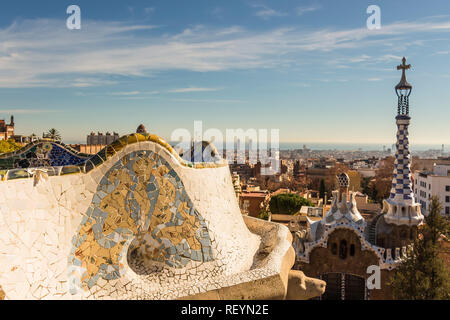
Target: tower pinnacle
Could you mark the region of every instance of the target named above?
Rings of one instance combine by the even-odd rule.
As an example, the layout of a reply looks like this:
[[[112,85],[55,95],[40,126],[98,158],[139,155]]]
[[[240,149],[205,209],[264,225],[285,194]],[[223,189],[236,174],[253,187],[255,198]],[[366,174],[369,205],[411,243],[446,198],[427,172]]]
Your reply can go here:
[[[409,97],[411,93],[412,89],[412,85],[407,81],[406,76],[406,70],[410,70],[411,66],[410,64],[406,65],[406,59],[407,58],[403,57],[401,65],[397,66],[397,70],[402,70],[402,76],[400,82],[396,85],[395,89],[398,97],[398,116],[406,116],[403,118],[409,117]]]
[[[410,69],[411,65],[406,65],[406,58],[402,58],[402,65],[397,66],[397,70],[402,70],[402,76],[400,81],[395,88],[398,98],[398,114],[396,118],[397,128],[398,126],[394,169],[391,193],[389,199],[385,200],[383,210],[385,214],[385,220],[389,223],[393,223],[399,225],[415,225],[419,224],[423,221],[423,217],[420,204],[416,203],[412,189],[411,172],[411,157],[409,149],[409,137],[408,128],[410,123],[409,108],[409,97],[411,93],[412,87],[406,80],[406,70]]]

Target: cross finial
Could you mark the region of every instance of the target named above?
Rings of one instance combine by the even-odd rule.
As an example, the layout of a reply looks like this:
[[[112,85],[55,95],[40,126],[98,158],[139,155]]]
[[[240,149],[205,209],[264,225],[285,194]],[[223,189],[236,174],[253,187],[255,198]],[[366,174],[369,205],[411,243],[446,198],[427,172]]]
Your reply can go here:
[[[410,64],[406,65],[406,59],[407,58],[403,57],[402,62],[402,64],[398,66],[397,65],[397,70],[403,70],[403,73],[406,69],[407,70],[411,68],[411,65]]]
[[[403,57],[401,65],[397,66],[397,70],[402,70],[402,75],[401,79],[399,83],[396,87],[396,89],[410,89],[413,87],[407,82],[406,77],[406,70],[410,69],[412,65],[408,64],[407,66],[406,62],[406,58],[404,57]]]

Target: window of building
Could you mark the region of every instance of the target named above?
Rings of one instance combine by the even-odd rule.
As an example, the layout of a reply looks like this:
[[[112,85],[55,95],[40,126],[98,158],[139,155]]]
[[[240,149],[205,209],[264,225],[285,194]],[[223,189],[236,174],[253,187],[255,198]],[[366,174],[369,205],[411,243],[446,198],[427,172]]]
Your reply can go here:
[[[341,240],[339,250],[339,257],[342,259],[346,259],[347,255],[347,241],[345,240]]]
[[[333,242],[331,250],[333,255],[336,255],[337,253],[337,245],[338,244],[334,243]]]
[[[450,186],[446,186],[446,192],[450,192]]]
[[[446,201],[444,202],[449,203],[450,203],[450,196],[446,196]]]
[[[354,257],[353,256],[355,255],[355,245],[353,244],[351,244],[350,249],[350,256]]]
[[[448,214],[450,214],[450,207],[446,207],[445,209],[445,213]]]

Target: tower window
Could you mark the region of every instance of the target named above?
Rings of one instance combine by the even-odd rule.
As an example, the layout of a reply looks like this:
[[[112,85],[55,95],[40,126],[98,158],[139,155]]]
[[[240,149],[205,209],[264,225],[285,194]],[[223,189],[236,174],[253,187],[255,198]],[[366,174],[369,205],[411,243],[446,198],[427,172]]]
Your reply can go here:
[[[350,249],[350,256],[354,257],[353,256],[355,255],[355,245],[353,244],[351,244]]]
[[[340,244],[339,253],[339,257],[342,259],[346,259],[347,255],[347,241],[345,240],[341,240]]]
[[[333,242],[331,250],[333,255],[337,255],[337,245],[338,244],[334,243]]]

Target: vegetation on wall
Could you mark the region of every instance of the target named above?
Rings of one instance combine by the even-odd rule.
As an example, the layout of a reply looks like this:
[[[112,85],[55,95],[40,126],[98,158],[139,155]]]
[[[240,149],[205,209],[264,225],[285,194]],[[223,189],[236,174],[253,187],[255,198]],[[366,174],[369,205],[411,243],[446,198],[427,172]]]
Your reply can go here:
[[[449,230],[449,222],[441,214],[441,205],[437,197],[432,197],[429,214],[426,218],[425,224],[420,230],[414,242],[413,249],[408,252],[405,260],[397,269],[391,281],[394,299],[411,300],[445,300],[450,299],[450,268],[444,262],[442,255],[442,249],[444,242],[448,241]]]
[[[269,204],[270,212],[273,214],[289,214],[291,215],[296,213],[300,210],[302,206],[314,206],[308,199],[303,198],[296,194],[278,194],[280,195],[273,196],[270,200]]]
[[[0,154],[5,153],[13,152],[23,147],[19,144],[18,143],[11,139],[7,140],[0,140]]]

